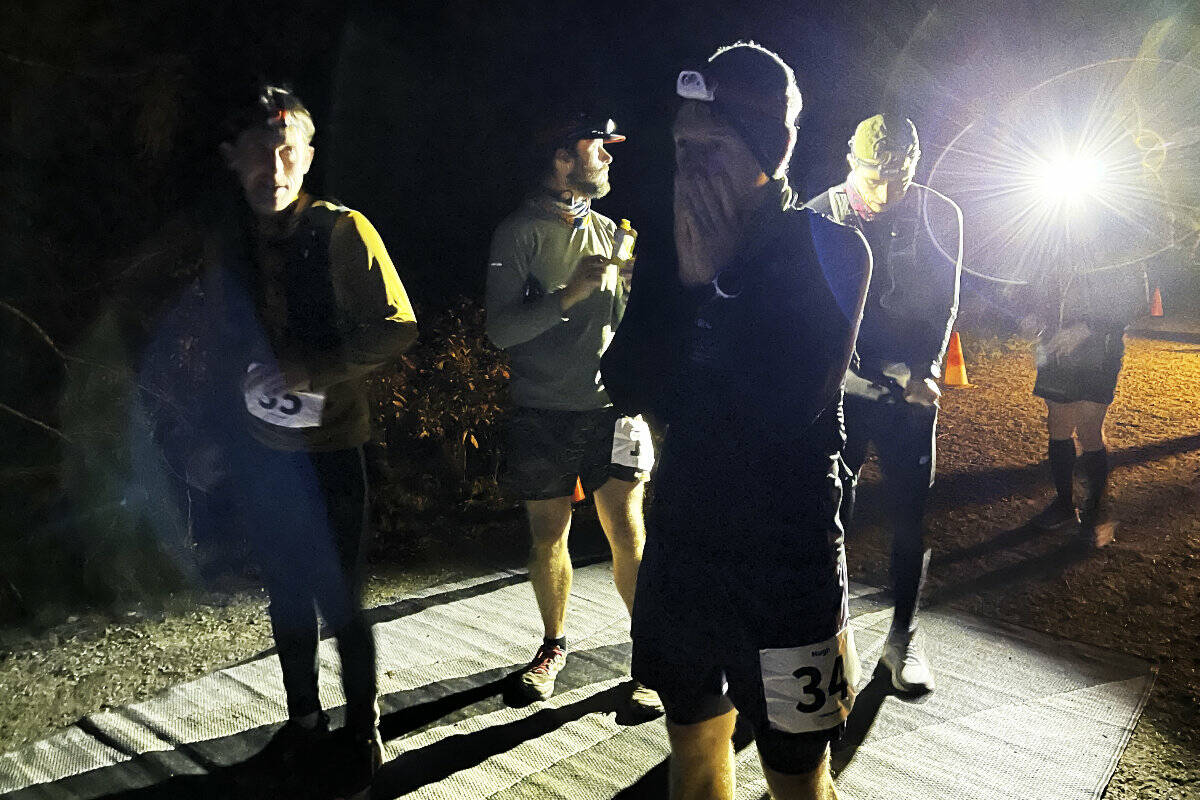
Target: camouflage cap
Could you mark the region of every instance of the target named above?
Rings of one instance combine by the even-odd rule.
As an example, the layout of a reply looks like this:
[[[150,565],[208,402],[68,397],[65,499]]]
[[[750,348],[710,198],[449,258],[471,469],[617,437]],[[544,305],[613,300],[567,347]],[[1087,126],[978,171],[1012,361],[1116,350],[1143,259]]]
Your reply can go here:
[[[906,172],[914,169],[920,156],[920,147],[916,128],[910,119],[890,114],[877,114],[860,122],[849,142],[850,156],[855,164],[872,167],[888,172]]]

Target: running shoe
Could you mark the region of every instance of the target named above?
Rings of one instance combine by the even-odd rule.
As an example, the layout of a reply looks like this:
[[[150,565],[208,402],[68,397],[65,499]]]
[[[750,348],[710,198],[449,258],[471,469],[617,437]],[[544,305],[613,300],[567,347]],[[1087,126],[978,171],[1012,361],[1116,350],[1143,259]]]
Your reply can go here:
[[[284,770],[291,770],[307,763],[314,753],[325,745],[330,734],[328,715],[321,711],[317,716],[315,724],[307,727],[295,719],[289,719],[272,737],[260,753],[260,758],[276,765]]]
[[[1112,543],[1115,539],[1117,524],[1102,506],[1097,511],[1081,513],[1080,536],[1084,544],[1092,548],[1100,549]]]
[[[1057,498],[1031,519],[1029,524],[1038,530],[1047,531],[1059,530],[1079,523],[1079,515],[1076,509]]]
[[[526,670],[520,675],[518,686],[520,693],[531,700],[547,700],[552,696],[556,678],[566,664],[567,653],[563,648],[543,642]]]
[[[908,694],[923,694],[934,690],[934,678],[928,666],[928,661],[920,636],[917,632],[899,631],[892,630],[889,635],[879,662],[890,671],[893,685],[898,691]]]
[[[375,775],[382,766],[384,758],[384,749],[378,729],[374,727],[370,732],[356,735],[343,729],[343,742],[341,756],[341,766],[343,770],[343,789],[337,796],[349,800],[365,800],[370,794],[370,789]]]

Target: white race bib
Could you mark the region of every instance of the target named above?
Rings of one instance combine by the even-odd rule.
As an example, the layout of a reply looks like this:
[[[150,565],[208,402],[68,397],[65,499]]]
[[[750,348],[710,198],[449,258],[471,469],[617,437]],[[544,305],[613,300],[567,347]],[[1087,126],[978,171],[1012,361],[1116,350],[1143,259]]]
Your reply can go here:
[[[640,415],[636,417],[621,417],[616,420],[611,455],[611,463],[632,468],[638,472],[648,474],[654,465],[654,453],[649,426]]]
[[[278,394],[267,394],[262,389],[262,376],[266,373],[261,364],[253,363],[248,367],[244,390],[244,399],[245,405],[250,414],[272,425],[289,428],[301,428],[316,427],[320,425],[325,401],[325,394],[321,392],[288,391]]]
[[[853,705],[860,669],[851,629],[847,626],[835,636],[827,640],[802,647],[759,650],[768,720],[772,728],[787,733],[815,732],[833,728],[846,720]]]

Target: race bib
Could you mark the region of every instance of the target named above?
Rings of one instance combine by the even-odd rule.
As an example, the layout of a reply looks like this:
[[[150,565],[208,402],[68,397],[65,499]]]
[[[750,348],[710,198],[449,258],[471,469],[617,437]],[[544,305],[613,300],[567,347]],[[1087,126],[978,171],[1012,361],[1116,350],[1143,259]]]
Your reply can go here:
[[[320,425],[326,396],[321,392],[286,391],[280,394],[267,394],[262,389],[262,376],[266,373],[261,364],[254,363],[249,366],[244,387],[244,399],[245,405],[250,414],[272,425],[289,428],[301,428],[316,427]]]
[[[649,473],[654,463],[654,452],[649,427],[639,414],[637,417],[623,417],[616,419],[611,456],[611,463],[635,469],[639,473]]]
[[[847,627],[830,639],[802,647],[759,650],[768,720],[772,728],[787,733],[815,732],[833,728],[846,720],[853,705],[860,669],[851,629]]]

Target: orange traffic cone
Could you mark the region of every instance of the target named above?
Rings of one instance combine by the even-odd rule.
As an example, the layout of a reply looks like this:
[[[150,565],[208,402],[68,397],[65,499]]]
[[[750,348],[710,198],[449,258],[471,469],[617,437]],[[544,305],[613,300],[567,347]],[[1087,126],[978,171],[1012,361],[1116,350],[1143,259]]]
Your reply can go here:
[[[1155,286],[1152,296],[1150,307],[1150,316],[1157,317],[1164,317],[1161,293],[1159,288]]]
[[[586,496],[581,483],[581,479],[577,475],[577,480],[572,499],[575,502],[582,502],[586,497]]]
[[[973,386],[968,381],[965,369],[965,364],[962,351],[959,332],[952,332],[946,359],[946,367],[944,375],[943,385],[949,387],[968,387]]]

